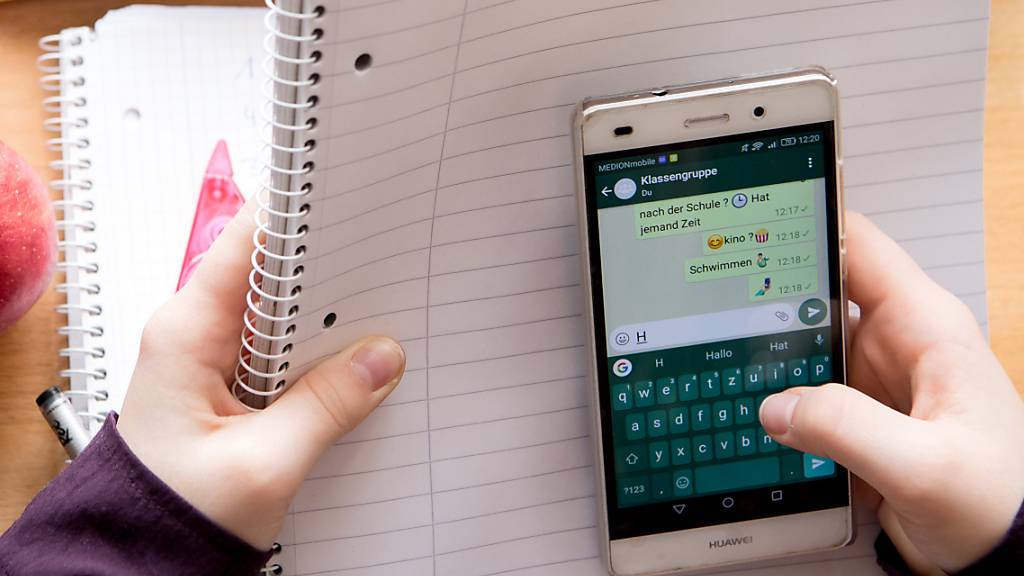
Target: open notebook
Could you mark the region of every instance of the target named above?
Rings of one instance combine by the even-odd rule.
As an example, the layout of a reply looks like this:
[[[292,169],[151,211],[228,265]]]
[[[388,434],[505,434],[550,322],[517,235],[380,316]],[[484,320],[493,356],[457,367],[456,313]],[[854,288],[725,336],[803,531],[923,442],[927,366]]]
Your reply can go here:
[[[598,553],[585,375],[584,341],[569,129],[571,107],[583,97],[817,63],[828,67],[840,80],[847,207],[865,212],[905,247],[938,281],[961,297],[985,324],[981,187],[982,121],[988,4],[980,0],[781,0],[773,2],[574,0],[281,0],[271,21],[276,65],[273,174],[267,217],[262,305],[249,315],[249,346],[235,384],[265,393],[284,388],[317,361],[364,334],[385,333],[401,339],[408,353],[408,375],[394,394],[363,425],[328,451],[301,489],[282,537],[283,549],[274,559],[282,573],[361,576],[602,575]],[[733,571],[748,574],[872,574],[875,523],[862,517],[858,542],[837,552]]]
[[[67,276],[62,288],[67,294],[67,323],[60,330],[68,335],[69,383],[74,392],[89,392],[89,400],[74,399],[79,409],[93,416],[94,430],[107,410],[120,408],[135,363],[143,326],[154,310],[174,293],[206,164],[219,138],[227,140],[238,184],[244,193],[253,194],[258,188],[262,129],[260,92],[264,9],[132,7],[109,12],[91,28],[72,28],[40,41],[46,52],[40,59],[44,86],[57,93],[43,103],[54,116],[46,124],[61,135],[49,143],[62,157],[53,165],[63,174],[52,185],[63,189],[63,198],[58,204],[63,235],[61,267]]]

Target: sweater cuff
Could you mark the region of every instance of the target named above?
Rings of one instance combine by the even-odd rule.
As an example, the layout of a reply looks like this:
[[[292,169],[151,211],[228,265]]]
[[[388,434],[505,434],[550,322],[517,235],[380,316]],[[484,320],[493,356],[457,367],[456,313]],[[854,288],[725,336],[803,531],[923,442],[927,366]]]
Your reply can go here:
[[[0,539],[0,574],[63,576],[83,574],[104,574],[110,576],[128,576],[168,574],[251,576],[259,572],[272,554],[268,551],[258,550],[214,522],[176,493],[143,464],[129,448],[116,429],[117,414],[111,414],[87,448],[31,502],[22,515]]]
[[[1010,527],[998,545],[983,557],[957,573],[956,576],[983,576],[1001,573],[1009,566],[1024,566],[1024,503],[1023,501]],[[874,545],[877,557],[876,562],[888,576],[902,576],[913,574],[884,530],[879,533]]]
[[[202,559],[198,567],[204,568],[203,572],[246,575],[253,574],[266,564],[271,555],[269,551],[259,550],[213,521],[187,501],[152,472],[131,450],[117,429],[118,414],[111,413],[94,440],[108,465],[120,469],[129,490],[148,507],[141,520],[151,514],[150,522],[162,526],[170,538],[180,537],[178,544],[187,547],[181,551],[189,557]]]

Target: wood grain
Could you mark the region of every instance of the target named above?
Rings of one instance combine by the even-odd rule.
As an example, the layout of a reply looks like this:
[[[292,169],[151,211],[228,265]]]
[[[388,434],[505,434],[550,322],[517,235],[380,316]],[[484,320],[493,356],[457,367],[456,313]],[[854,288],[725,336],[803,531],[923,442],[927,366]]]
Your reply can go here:
[[[0,531],[5,530],[18,516],[34,495],[63,468],[64,453],[36,409],[34,399],[45,388],[59,383],[57,373],[65,364],[56,353],[66,342],[55,333],[64,320],[53,308],[64,299],[51,289],[18,323],[0,335],[0,459]],[[149,3],[172,4],[263,5],[261,0],[162,0],[155,2],[96,0],[16,0],[0,3],[0,139],[24,156],[45,181],[54,176],[47,166],[57,155],[46,150],[45,139],[51,135],[41,128],[46,115],[41,106],[42,99],[50,94],[40,89],[35,61],[40,52],[37,42],[40,37],[68,27],[90,25],[109,10],[131,4]]]
[[[1024,132],[1015,128],[1024,125],[1024,3],[1016,0],[993,0],[986,105],[985,148],[985,220],[991,344],[1021,391],[1024,386],[1024,318],[1024,251],[1019,247],[1024,218]],[[51,290],[15,327],[0,335],[0,469],[0,531],[11,524],[39,489],[62,469],[63,454],[37,412],[33,399],[42,389],[58,382],[57,371],[63,366],[56,353],[62,342],[55,331],[63,319],[52,310],[62,299]],[[137,2],[101,0],[16,0],[0,3],[0,138],[24,155],[45,178],[51,177],[46,164],[55,157],[46,152],[41,124],[45,116],[39,104],[46,94],[39,87],[35,62],[38,38],[66,27],[88,25],[103,15],[107,10]],[[215,3],[198,0],[161,0],[161,4],[261,5],[259,0],[221,0]]]

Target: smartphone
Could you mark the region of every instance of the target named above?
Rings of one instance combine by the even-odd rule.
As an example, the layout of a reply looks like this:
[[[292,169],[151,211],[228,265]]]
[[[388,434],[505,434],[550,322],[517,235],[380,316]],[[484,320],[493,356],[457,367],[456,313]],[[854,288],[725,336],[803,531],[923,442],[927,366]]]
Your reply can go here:
[[[765,396],[789,387],[845,382],[845,334],[846,316],[843,212],[837,88],[834,79],[822,68],[805,69],[584,100],[577,109],[574,123],[581,239],[592,358],[595,456],[603,547],[611,574],[628,575],[670,573],[841,547],[853,539],[849,472],[831,460],[778,445],[759,425],[758,410]]]

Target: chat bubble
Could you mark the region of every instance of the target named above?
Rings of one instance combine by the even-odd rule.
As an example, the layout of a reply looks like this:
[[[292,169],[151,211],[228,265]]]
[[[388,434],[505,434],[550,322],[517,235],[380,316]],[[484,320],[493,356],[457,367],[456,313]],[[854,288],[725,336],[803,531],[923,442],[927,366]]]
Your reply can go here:
[[[814,216],[815,212],[813,181],[796,181],[786,183],[637,204],[633,206],[635,235],[637,239],[647,239],[785,219]]]
[[[802,268],[755,274],[748,277],[748,295],[751,302],[816,293],[818,280],[818,266],[810,266]]]
[[[816,226],[814,218],[799,218],[790,220],[753,224],[709,231],[702,234],[702,250],[705,255],[717,254],[803,242],[816,240]]]
[[[816,263],[816,242],[803,243],[781,246],[694,258],[684,262],[686,282],[699,282],[808,266]]]

